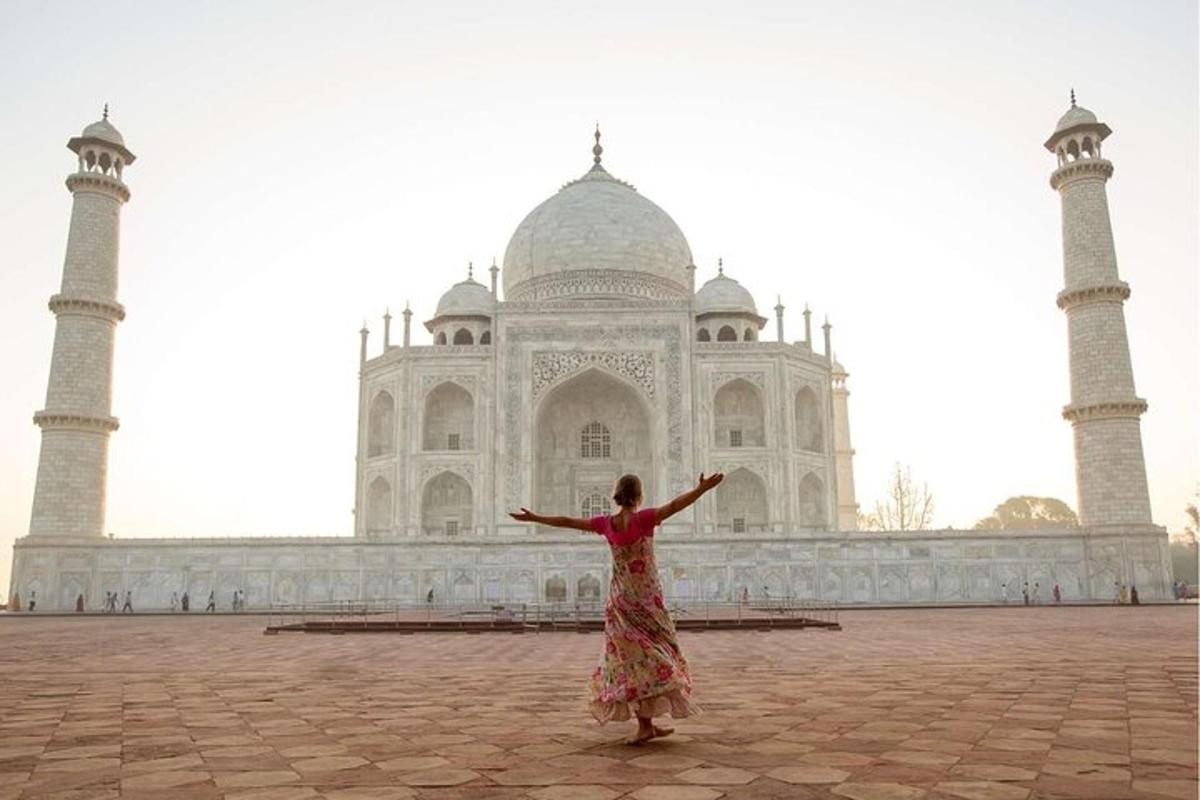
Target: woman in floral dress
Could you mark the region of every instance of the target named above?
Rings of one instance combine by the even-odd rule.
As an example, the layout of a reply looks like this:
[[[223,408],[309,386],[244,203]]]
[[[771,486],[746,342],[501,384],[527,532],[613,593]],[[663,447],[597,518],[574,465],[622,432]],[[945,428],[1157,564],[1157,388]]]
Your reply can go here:
[[[524,508],[510,515],[516,520],[578,530],[605,536],[612,552],[612,577],[605,615],[605,653],[590,680],[591,713],[602,723],[637,718],[639,728],[628,743],[637,744],[672,733],[674,729],[655,726],[652,718],[668,714],[678,719],[700,712],[691,700],[692,682],[687,662],[677,642],[675,626],[664,604],[653,547],[654,527],[687,507],[722,481],[722,473],[706,477],[701,473],[697,486],[658,508],[639,510],[643,497],[641,482],[636,475],[624,475],[618,480],[613,499],[620,508],[617,514],[596,516],[591,519],[541,515]]]

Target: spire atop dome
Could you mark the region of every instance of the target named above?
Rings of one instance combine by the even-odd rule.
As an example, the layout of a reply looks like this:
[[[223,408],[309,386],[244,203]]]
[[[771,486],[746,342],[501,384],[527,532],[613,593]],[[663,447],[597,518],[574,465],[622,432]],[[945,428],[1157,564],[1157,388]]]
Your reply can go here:
[[[718,275],[723,277],[723,257],[718,257]]]
[[[1072,108],[1076,108],[1076,101],[1075,92],[1072,86],[1070,90],[1070,103]]]
[[[109,109],[107,102],[103,105],[102,117],[103,121],[108,119]]]
[[[592,149],[594,165],[598,166],[601,164],[603,148],[600,143],[601,133],[598,121],[597,121],[594,134],[595,143]]]
[[[473,280],[473,262],[469,260],[468,265],[468,281]]]

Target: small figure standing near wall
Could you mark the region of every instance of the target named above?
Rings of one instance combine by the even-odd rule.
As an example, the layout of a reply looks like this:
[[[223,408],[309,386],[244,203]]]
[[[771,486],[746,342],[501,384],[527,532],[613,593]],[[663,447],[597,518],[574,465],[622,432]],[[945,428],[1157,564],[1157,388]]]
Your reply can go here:
[[[177,593],[174,591],[172,591],[170,599],[170,609],[172,613],[176,612],[178,607],[179,599]]]
[[[28,611],[32,613],[35,611],[37,601],[36,596],[36,591],[32,591],[30,594],[30,597],[28,605]]]
[[[1008,604],[1008,586],[1007,582],[1003,582],[1001,586],[1001,600],[1002,604]]]
[[[1023,600],[1023,604],[1026,606],[1030,605],[1030,594],[1028,582],[1024,582],[1022,590]]]
[[[188,612],[190,609],[190,598],[188,593],[186,589],[181,598],[181,608],[182,612]]]
[[[1140,603],[1138,592],[1135,585],[1132,585],[1130,591],[1130,603],[1133,605],[1139,605]]]
[[[9,606],[9,610],[15,612],[20,612],[22,608],[21,600],[19,592],[14,592]]]
[[[434,596],[434,589],[430,588],[427,594],[426,599],[427,604],[432,604]]]
[[[82,613],[84,610],[84,597],[81,592],[77,597],[75,605],[75,613]]]
[[[1061,590],[1059,584],[1056,583],[1053,588],[1052,593],[1055,604],[1061,604]]]
[[[1119,600],[1119,604],[1129,604],[1129,595],[1127,587],[1123,584],[1120,585],[1118,598]]]
[[[1041,600],[1040,595],[1040,583],[1035,582],[1032,594],[1032,603],[1036,605],[1036,604],[1040,604]]]
[[[205,610],[206,613],[215,613],[216,604],[215,597],[215,590],[210,592]]]
[[[124,602],[122,609],[122,613],[133,613],[132,599],[131,590],[126,590]]]
[[[1113,604],[1119,604],[1123,602],[1122,598],[1123,588],[1120,583],[1115,581],[1114,584],[1114,589]]]
[[[603,535],[611,548],[612,577],[605,615],[605,651],[600,665],[595,668],[590,681],[591,713],[600,723],[637,718],[638,728],[628,744],[638,744],[673,733],[673,729],[653,725],[653,717],[668,714],[679,719],[701,711],[690,699],[693,690],[689,666],[677,642],[675,625],[665,605],[653,547],[654,529],[664,520],[686,508],[723,481],[720,473],[707,477],[701,474],[697,486],[658,508],[638,510],[643,500],[642,483],[636,475],[624,475],[617,481],[613,499],[620,508],[619,513],[596,516],[590,519],[539,515],[525,508],[510,514],[515,520]]]
[[[742,587],[741,600],[742,605],[749,606],[749,593],[747,587]]]

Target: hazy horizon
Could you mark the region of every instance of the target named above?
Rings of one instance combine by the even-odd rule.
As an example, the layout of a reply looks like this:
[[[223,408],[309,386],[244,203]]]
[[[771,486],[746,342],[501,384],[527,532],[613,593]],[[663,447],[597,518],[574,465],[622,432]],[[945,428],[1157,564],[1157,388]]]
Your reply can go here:
[[[0,35],[9,193],[0,202],[7,252],[0,303],[6,390],[0,397],[0,574],[7,580],[13,540],[27,532],[40,435],[30,418],[43,404],[55,324],[45,302],[59,287],[71,199],[62,182],[76,162],[64,143],[98,117],[104,102],[138,160],[124,172],[133,197],[123,211],[119,299],[129,311],[116,334],[114,413],[122,421],[110,448],[107,529],[121,537],[352,534],[359,326],[369,320],[372,356],[381,350],[382,313],[412,304],[414,344],[430,343],[422,323],[451,284],[502,257],[510,234],[530,209],[590,166],[593,123],[604,129],[605,167],[669,212],[689,239],[701,283],[716,273],[716,261],[752,292],[773,341],[776,296],[785,304],[787,340],[802,338],[804,303],[832,322],[834,349],[850,373],[850,419],[859,503],[868,511],[898,461],[936,494],[938,525],[968,528],[1013,494],[1053,495],[1076,507],[1070,425],[1059,414],[1068,397],[1066,318],[1054,303],[1063,282],[1058,197],[1047,185],[1055,160],[1041,145],[1068,104],[1068,90],[1115,130],[1103,152],[1116,166],[1108,191],[1121,276],[1133,289],[1125,310],[1138,394],[1150,402],[1142,427],[1154,519],[1175,532],[1200,477],[1200,344],[1197,340],[1199,92],[1195,3],[831,4],[617,4],[576,10],[556,4],[284,3],[160,5],[114,2],[102,12],[79,3],[13,5]]]

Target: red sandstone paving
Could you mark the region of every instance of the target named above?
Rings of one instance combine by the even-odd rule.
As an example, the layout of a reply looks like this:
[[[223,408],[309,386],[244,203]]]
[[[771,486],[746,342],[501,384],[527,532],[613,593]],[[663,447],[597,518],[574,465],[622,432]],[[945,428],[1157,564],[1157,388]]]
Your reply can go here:
[[[597,726],[585,712],[584,683],[601,650],[600,634],[263,635],[263,617],[0,617],[0,799],[55,798],[418,800],[752,800],[839,798],[858,800],[1050,800],[1054,798],[1158,800],[1197,797],[1197,606],[1128,608],[945,609],[842,612],[843,631],[706,632],[682,634],[705,716],[676,722],[677,735],[636,749],[621,743],[628,726]]]

